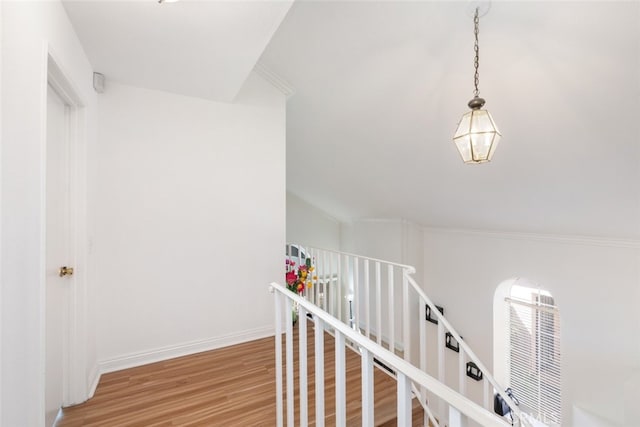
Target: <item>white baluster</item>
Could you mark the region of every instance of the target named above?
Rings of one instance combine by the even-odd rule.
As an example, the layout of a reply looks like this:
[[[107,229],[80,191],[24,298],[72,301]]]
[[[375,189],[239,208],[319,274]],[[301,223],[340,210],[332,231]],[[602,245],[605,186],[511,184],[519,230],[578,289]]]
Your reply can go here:
[[[403,274],[403,307],[402,311],[403,317],[403,324],[404,358],[405,360],[409,361],[411,357],[411,344],[410,325],[410,321],[409,317],[410,313],[409,300],[409,285],[408,280],[405,274]]]
[[[323,280],[322,287],[322,298],[320,306],[321,306],[323,310],[327,311],[327,272],[326,253],[324,250],[322,253],[322,276]]]
[[[357,331],[360,331],[360,301],[361,303],[360,295],[359,272],[359,258],[355,257],[354,260],[354,293],[353,297],[354,319],[354,323]]]
[[[282,367],[282,297],[280,293],[276,292],[274,293],[275,303],[275,334],[276,372],[276,427],[283,427],[283,387],[282,374],[283,376]]]
[[[292,304],[291,300],[287,297],[285,307],[286,311],[286,315],[285,319],[286,323],[286,380],[287,388],[286,392],[287,406],[287,427],[293,427],[294,423],[294,372],[293,349],[293,327]]]
[[[317,296],[316,305],[322,308],[323,304],[323,300],[322,296],[324,292],[323,278],[324,274],[323,266],[322,261],[323,253],[322,251],[318,251],[316,259],[316,274],[317,278],[316,283],[316,290]]]
[[[394,272],[393,265],[389,264],[388,267],[388,310],[389,344],[389,350],[395,353],[395,323],[394,300]]]
[[[352,311],[353,309],[353,304],[349,298],[353,296],[353,292],[351,288],[352,280],[352,272],[350,264],[350,257],[345,254],[343,267],[344,271],[345,283],[344,282],[345,291],[342,299],[344,300],[345,304],[346,317],[347,321],[345,322],[351,327],[353,327],[353,315]]]
[[[491,385],[489,381],[486,377],[484,377],[483,384],[483,404],[484,408],[488,410],[493,411],[493,409],[491,406],[491,398],[493,394],[493,393],[490,392],[491,388],[490,389]]]
[[[324,427],[325,416],[324,413],[324,328],[321,320],[314,316],[315,322],[315,384],[316,406],[316,427]]]
[[[464,352],[461,347],[458,354],[459,364],[459,393],[466,397],[466,373],[465,356]]]
[[[419,308],[419,320],[420,348],[419,352],[420,368],[423,372],[427,372],[427,347],[426,324],[426,302],[420,297],[418,298]],[[426,402],[427,395],[427,391],[425,387],[421,385],[420,390],[421,399]],[[428,427],[428,419],[425,412],[424,421],[424,427]]]
[[[408,378],[403,373],[397,373],[397,426],[412,426],[411,396],[411,384]]]
[[[442,321],[439,321],[438,324],[437,338],[438,348],[438,380],[443,383],[445,382],[445,330]],[[445,402],[441,399],[439,399],[439,412],[444,418],[445,412]],[[445,420],[440,420],[441,424],[446,424]]]
[[[449,406],[449,427],[467,427],[467,417],[463,414],[456,408],[450,405]]]
[[[314,263],[315,270],[312,275],[312,279],[314,287],[314,294],[315,298],[314,303],[318,306],[320,306],[320,270],[321,272],[319,263],[321,251],[317,250],[315,254]]]
[[[370,327],[371,323],[370,314],[370,273],[369,260],[365,258],[364,263],[364,285],[365,301],[364,305],[365,313],[365,326],[366,334],[367,338],[370,338]]]
[[[338,282],[334,283],[333,255],[330,251],[328,254],[329,258],[329,262],[330,278],[329,282],[330,294],[331,298],[329,300],[329,313],[335,316],[335,305],[334,300],[336,291],[337,283]]]
[[[366,350],[362,348],[361,365],[362,389],[362,427],[373,427],[374,423],[374,383],[373,356]]]
[[[344,292],[344,281],[342,275],[342,256],[337,252],[337,283],[336,290],[337,288],[336,296],[337,304],[335,316],[340,320],[343,320],[343,308],[342,303]]]
[[[376,287],[375,293],[376,303],[376,325],[377,329],[376,333],[377,337],[377,343],[382,346],[382,323],[381,300],[381,267],[380,262],[375,262]]]
[[[346,427],[346,377],[345,354],[345,339],[343,334],[335,330],[335,379],[336,419],[336,427]]]
[[[315,262],[315,269],[314,274],[315,280],[313,281],[314,285],[315,303],[317,306],[321,306],[320,293],[320,276],[321,272],[320,267],[320,259],[321,251],[318,250],[316,253]]]
[[[307,376],[307,312],[304,308],[299,307],[298,329],[299,337],[299,380],[300,422],[300,426],[305,427],[308,425],[308,399]]]
[[[315,298],[313,286],[310,290],[305,283],[305,295],[309,301],[310,301],[315,304]],[[314,265],[313,261],[314,257],[315,250],[312,248],[308,250],[308,255],[311,260],[311,265]],[[312,277],[313,277],[313,273],[312,272],[308,272],[307,281],[312,283],[313,282]]]

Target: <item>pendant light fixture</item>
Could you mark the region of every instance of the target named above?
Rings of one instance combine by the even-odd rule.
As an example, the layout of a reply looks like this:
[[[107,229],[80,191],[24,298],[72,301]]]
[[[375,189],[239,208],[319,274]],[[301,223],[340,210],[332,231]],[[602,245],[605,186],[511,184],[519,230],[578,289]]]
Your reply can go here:
[[[479,8],[476,6],[474,16],[474,28],[475,40],[474,49],[475,53],[474,62],[475,73],[474,76],[474,98],[467,104],[471,110],[463,115],[459,123],[456,131],[453,140],[465,164],[466,163],[484,163],[490,161],[495,151],[501,136],[501,135],[489,111],[482,109],[485,103],[484,99],[479,97],[479,74],[478,70],[479,66],[479,45],[478,41],[479,27]]]

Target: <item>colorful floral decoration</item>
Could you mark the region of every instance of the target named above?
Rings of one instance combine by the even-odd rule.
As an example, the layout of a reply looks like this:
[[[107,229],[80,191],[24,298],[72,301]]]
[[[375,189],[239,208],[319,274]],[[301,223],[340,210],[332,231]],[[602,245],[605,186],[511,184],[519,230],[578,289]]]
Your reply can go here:
[[[297,267],[295,261],[288,259],[285,260],[286,268],[286,273],[285,278],[288,289],[302,296],[305,290],[312,287],[312,279],[317,280],[316,276],[311,276],[315,268],[312,264],[312,258],[307,258],[305,264]]]

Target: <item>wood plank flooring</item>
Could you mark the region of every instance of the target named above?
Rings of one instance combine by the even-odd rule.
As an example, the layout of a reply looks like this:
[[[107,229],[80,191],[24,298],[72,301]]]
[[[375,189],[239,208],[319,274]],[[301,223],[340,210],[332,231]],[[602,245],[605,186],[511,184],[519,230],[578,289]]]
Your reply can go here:
[[[275,397],[275,346],[273,337],[103,375],[93,398],[86,403],[64,409],[58,427],[91,426],[98,427],[127,426],[131,427],[174,426],[274,426],[276,418]],[[396,381],[379,369],[375,369],[375,425],[395,426],[396,408]],[[361,425],[361,406],[360,355],[347,348],[347,426]],[[334,338],[325,333],[325,413],[327,426],[335,425],[335,389]],[[308,386],[310,419],[315,418],[315,395],[313,323],[308,321]],[[295,397],[298,395],[297,335],[294,340],[296,383]],[[421,425],[421,411],[414,411],[414,426]],[[296,398],[296,426],[299,422],[298,403]]]

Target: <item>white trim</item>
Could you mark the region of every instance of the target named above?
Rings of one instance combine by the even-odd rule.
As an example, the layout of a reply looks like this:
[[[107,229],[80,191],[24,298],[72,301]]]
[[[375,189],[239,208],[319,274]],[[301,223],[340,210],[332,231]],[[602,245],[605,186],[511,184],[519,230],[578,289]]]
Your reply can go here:
[[[225,347],[267,337],[274,336],[274,326],[267,326],[243,331],[227,335],[175,345],[163,347],[141,352],[133,353],[98,362],[100,374],[107,373],[162,361],[174,358]]]
[[[39,358],[38,365],[40,372],[37,388],[39,392],[35,401],[37,424],[43,426],[46,422],[46,306],[46,227],[47,215],[46,202],[47,146],[47,123],[48,107],[47,103],[48,91],[48,73],[49,51],[48,43],[44,40],[40,67],[40,139],[39,149],[40,193],[39,208],[40,214],[39,244],[39,275],[38,279],[39,305],[38,333],[39,343]]]
[[[362,218],[358,218],[353,220],[348,223],[353,224],[360,222],[373,223],[389,223],[402,224],[406,222],[409,223],[409,221],[402,218],[372,218],[364,217]]]
[[[89,384],[89,391],[88,395],[87,400],[93,397],[97,388],[98,385],[101,378],[101,373],[99,369],[99,366],[96,364],[92,370],[92,372],[89,378],[91,381]]]
[[[254,67],[254,71],[273,86],[277,89],[288,98],[295,93],[295,88],[288,82],[283,78],[268,68],[265,64],[260,61],[258,61]]]
[[[69,339],[65,353],[65,381],[64,404],[69,405],[86,401],[91,395],[88,389],[87,364],[87,289],[86,196],[86,123],[83,98],[80,91],[58,56],[49,44],[45,42],[44,55],[43,122],[42,151],[42,218],[43,235],[46,236],[46,164],[47,138],[46,131],[47,99],[47,84],[51,85],[55,91],[68,106],[69,112],[69,159],[70,199],[71,243],[74,250],[70,255],[76,273],[70,282],[68,323],[67,330]],[[46,303],[45,292],[46,242],[43,236],[41,244],[42,264],[41,296],[43,309],[41,337],[45,340]],[[46,350],[43,343],[42,352],[43,364],[46,359]]]
[[[435,227],[423,227],[423,232],[443,233],[456,234],[481,237],[519,240],[538,241],[580,245],[591,246],[597,246],[623,248],[640,249],[640,240],[634,239],[620,239],[614,238],[564,235],[517,232],[495,231],[472,229],[439,228]]]
[[[3,343],[2,334],[0,333],[0,414],[4,413],[3,412],[3,395],[4,383],[2,377]],[[3,42],[2,31],[0,31],[0,95],[2,92],[2,81],[3,71],[2,73],[3,59],[2,50]],[[2,291],[4,284],[0,273],[0,332],[1,332],[1,319],[3,318],[2,307]],[[2,220],[0,220],[0,270],[3,258],[2,255],[2,238],[3,234],[2,229]],[[0,99],[0,142],[3,138],[2,133],[3,126],[2,103]],[[0,218],[3,212],[2,193],[2,186],[0,186]],[[3,15],[2,11],[4,2],[0,1],[0,26],[3,22]],[[2,144],[0,144],[0,178],[2,175]],[[2,422],[2,416],[0,415],[0,423]]]

